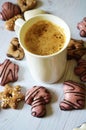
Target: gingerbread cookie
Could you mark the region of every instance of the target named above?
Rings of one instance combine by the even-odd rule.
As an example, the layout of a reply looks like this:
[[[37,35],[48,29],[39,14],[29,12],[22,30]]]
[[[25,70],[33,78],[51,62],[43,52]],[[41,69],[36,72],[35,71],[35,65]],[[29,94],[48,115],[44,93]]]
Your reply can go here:
[[[14,37],[11,41],[7,52],[7,56],[10,57],[15,58],[17,60],[22,60],[23,59],[25,54],[24,55],[24,50],[23,49],[20,45],[18,39],[19,38]]]
[[[86,94],[85,85],[83,84],[77,83],[73,81],[65,81],[64,84],[63,88],[64,86],[63,90],[64,88],[64,98],[62,102],[61,100],[60,106],[61,111],[62,110],[66,110],[79,109],[83,109],[85,105],[85,92]]]
[[[84,123],[79,127],[72,129],[74,130],[86,130],[86,123]]]
[[[22,15],[19,14],[11,18],[5,22],[5,27],[7,30],[14,31],[15,22],[18,18],[22,18]]]
[[[5,109],[10,107],[11,108],[16,109],[18,105],[19,102],[25,99],[23,98],[25,97],[23,93],[21,93],[21,88],[22,87],[18,86],[13,87],[7,84],[6,84],[4,88],[4,91],[2,92],[0,92],[1,108],[5,108]]]
[[[46,113],[46,109],[45,105],[49,103],[51,99],[51,97],[50,93],[45,87],[41,86],[34,86],[34,87],[30,89],[26,92],[25,101],[26,103],[32,106],[31,111],[32,111],[31,114],[36,117],[43,117]]]
[[[17,2],[22,12],[24,12],[28,10],[32,9],[37,5],[37,1],[35,0],[17,0]]]
[[[84,17],[82,21],[77,24],[77,28],[80,30],[80,36],[82,37],[86,37],[86,17]]]
[[[86,60],[81,59],[81,61],[80,59],[77,63],[77,65],[74,69],[75,74],[79,76],[81,81],[86,82]]]
[[[21,11],[18,5],[16,5],[10,2],[5,2],[2,6],[2,12],[0,12],[0,19],[4,20],[8,20],[16,15],[21,13]]]
[[[86,55],[86,48],[84,44],[86,43],[82,40],[71,39],[69,44],[67,48],[67,59],[69,60],[74,59],[79,60],[85,53]]]
[[[18,65],[13,63],[8,59],[7,59],[1,64],[0,65],[0,85],[2,85],[2,86],[6,84],[6,83],[13,82],[17,81],[18,79],[18,74],[19,66]]]

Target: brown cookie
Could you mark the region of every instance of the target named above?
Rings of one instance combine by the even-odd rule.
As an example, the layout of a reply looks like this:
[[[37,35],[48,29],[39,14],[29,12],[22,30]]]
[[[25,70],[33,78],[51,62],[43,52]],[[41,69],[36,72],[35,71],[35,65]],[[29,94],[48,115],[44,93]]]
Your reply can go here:
[[[18,5],[16,5],[10,2],[5,2],[2,6],[2,12],[0,12],[0,19],[4,20],[8,20],[16,15],[21,13],[21,11]]]
[[[13,63],[8,59],[7,59],[1,64],[0,65],[0,85],[2,85],[2,86],[10,82],[14,82],[18,80],[18,74],[19,66],[18,65]]]
[[[25,101],[26,103],[32,106],[31,110],[31,114],[36,117],[43,117],[46,113],[46,109],[45,105],[50,102],[51,98],[50,92],[44,87],[42,86],[34,86],[34,87],[30,89],[26,92]]]
[[[86,17],[84,17],[82,21],[77,24],[77,28],[80,30],[80,36],[82,37],[86,37]]]
[[[63,88],[64,90],[64,98],[62,102],[61,100],[60,107],[61,110],[66,110],[79,109],[83,109],[85,105],[85,92],[86,94],[85,86],[86,85],[82,84],[72,81],[65,81],[64,84]]]
[[[10,57],[15,58],[17,60],[22,60],[23,59],[25,54],[24,55],[24,50],[23,49],[20,45],[18,40],[19,39],[15,37],[15,38],[12,39],[9,46],[7,53],[7,56]]]
[[[11,85],[6,84],[4,88],[4,91],[0,92],[1,108],[5,108],[5,109],[10,107],[11,108],[16,109],[18,105],[19,102],[25,99],[23,98],[25,97],[23,93],[21,93],[21,87],[19,85],[14,87],[10,86]]]
[[[79,76],[81,81],[86,82],[86,60],[81,59],[81,61],[80,59],[77,63],[77,65],[74,69],[75,74]]]
[[[79,60],[85,53],[86,55],[86,48],[84,44],[86,43],[82,40],[71,39],[69,44],[67,48],[67,59],[69,60],[74,59]]]
[[[32,9],[37,5],[37,1],[35,0],[17,0],[17,4],[18,4],[22,12],[24,12],[28,10]]]
[[[22,18],[22,15],[19,14],[11,18],[5,22],[5,27],[7,30],[14,31],[15,22],[18,18]]]

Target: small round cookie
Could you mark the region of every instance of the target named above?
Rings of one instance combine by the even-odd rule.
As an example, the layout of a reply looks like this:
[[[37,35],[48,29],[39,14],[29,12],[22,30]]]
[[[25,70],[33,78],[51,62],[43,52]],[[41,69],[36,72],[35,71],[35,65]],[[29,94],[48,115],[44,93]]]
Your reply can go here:
[[[70,81],[65,81],[64,84],[63,88],[64,90],[64,97],[63,101],[61,101],[60,105],[60,109],[62,110],[66,110],[64,111],[68,110],[79,109],[83,109],[85,105],[85,95],[86,91],[85,86],[86,85],[82,84],[69,80]]]
[[[5,20],[3,21],[8,20],[16,15],[21,13],[21,11],[18,5],[16,5],[10,2],[5,2],[2,6],[2,12],[0,12],[0,19]]]
[[[86,37],[86,17],[84,17],[82,21],[77,24],[77,28],[80,30],[80,36],[82,37]]]
[[[84,123],[79,127],[72,129],[74,130],[86,130],[86,123]]]
[[[74,69],[75,74],[79,76],[81,81],[86,82],[86,60],[81,59],[81,61],[80,59],[77,63],[77,65]]]
[[[18,39],[19,38],[14,37],[11,41],[7,52],[7,56],[10,57],[15,58],[17,60],[22,60],[23,59],[25,54],[24,55],[24,50],[23,49],[20,45]]]
[[[31,114],[36,117],[41,117],[45,116],[46,112],[46,106],[45,105],[49,103],[51,101],[51,97],[50,93],[45,87],[41,86],[35,86],[31,88],[32,89],[27,90],[25,97],[25,102],[33,107],[31,109]]]
[[[4,91],[0,92],[1,108],[5,108],[4,109],[11,107],[10,108],[16,109],[18,105],[19,102],[25,99],[23,98],[25,97],[23,93],[21,91],[21,87],[18,85],[14,87],[7,84],[6,84],[4,88]]]
[[[17,0],[17,4],[18,4],[22,12],[24,12],[28,10],[32,9],[37,5],[37,1],[35,0]]]
[[[1,64],[0,65],[0,85],[4,86],[6,84],[10,82],[14,82],[18,80],[18,74],[19,66],[18,65],[13,63],[8,59],[7,59]]]
[[[19,18],[23,18],[22,15],[19,14],[11,18],[5,22],[5,27],[7,30],[14,31],[15,21]]]
[[[85,53],[86,55],[86,48],[84,44],[86,43],[82,40],[71,39],[67,48],[67,59],[69,60],[74,59],[79,60]]]

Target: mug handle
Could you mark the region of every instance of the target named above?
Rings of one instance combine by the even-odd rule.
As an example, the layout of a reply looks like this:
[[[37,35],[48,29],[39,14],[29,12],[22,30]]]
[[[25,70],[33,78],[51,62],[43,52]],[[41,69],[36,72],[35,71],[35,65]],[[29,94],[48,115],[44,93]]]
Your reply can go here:
[[[15,24],[14,29],[18,37],[19,37],[19,33],[22,26],[23,26],[25,22],[22,18],[18,18],[15,22]]]
[[[41,14],[45,14],[46,12],[44,10],[38,9],[32,9],[34,10],[29,10],[24,12],[24,17],[26,21],[37,15]]]

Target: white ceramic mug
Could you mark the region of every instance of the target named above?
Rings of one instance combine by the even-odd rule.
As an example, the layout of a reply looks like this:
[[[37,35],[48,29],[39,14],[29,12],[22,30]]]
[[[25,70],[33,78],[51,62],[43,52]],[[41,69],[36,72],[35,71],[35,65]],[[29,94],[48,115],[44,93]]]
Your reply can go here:
[[[41,81],[47,83],[54,83],[58,81],[63,75],[65,70],[67,58],[67,47],[70,40],[70,30],[67,24],[61,19],[56,16],[49,14],[41,14],[34,16],[35,17],[29,19],[28,21],[24,21],[21,19],[16,20],[15,25],[15,30],[19,38],[19,41],[21,45],[25,51],[25,53],[27,61],[28,66],[33,78],[38,81],[40,82]],[[30,52],[25,48],[24,43],[24,36],[26,33],[28,28],[32,26],[35,22],[39,21],[40,20],[47,20],[55,24],[56,25],[60,26],[64,29],[65,37],[66,35],[66,40],[64,44],[64,47],[59,51],[50,55],[43,56],[34,54]]]

